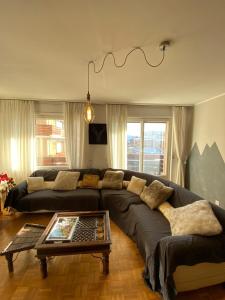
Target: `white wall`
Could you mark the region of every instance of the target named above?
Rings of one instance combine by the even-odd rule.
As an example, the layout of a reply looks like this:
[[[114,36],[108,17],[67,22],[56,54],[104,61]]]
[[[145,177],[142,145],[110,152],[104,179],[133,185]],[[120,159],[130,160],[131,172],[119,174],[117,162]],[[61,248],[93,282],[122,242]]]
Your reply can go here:
[[[194,111],[193,137],[192,142],[193,147],[189,159],[188,168],[189,174],[188,178],[190,190],[204,198],[214,203],[218,200],[221,207],[225,208],[225,129],[225,96],[218,98],[195,106]]]
[[[35,101],[35,113],[38,114],[43,115],[47,114],[50,115],[52,114],[63,115],[63,104],[62,102],[52,101],[44,102],[46,101]]]
[[[167,118],[172,116],[172,107],[170,106],[145,105],[128,105],[128,118],[155,118],[153,117],[162,118]]]
[[[99,168],[106,168],[108,167],[107,160],[107,145],[88,145],[88,167]],[[104,105],[96,105],[95,103],[94,108],[95,112],[95,116],[94,123],[106,123],[106,106]]]
[[[203,151],[207,143],[210,147],[214,143],[216,143],[224,160],[225,160],[225,96],[212,100],[195,106],[194,111],[194,115],[193,138],[193,145],[197,143],[200,153],[204,152]]]

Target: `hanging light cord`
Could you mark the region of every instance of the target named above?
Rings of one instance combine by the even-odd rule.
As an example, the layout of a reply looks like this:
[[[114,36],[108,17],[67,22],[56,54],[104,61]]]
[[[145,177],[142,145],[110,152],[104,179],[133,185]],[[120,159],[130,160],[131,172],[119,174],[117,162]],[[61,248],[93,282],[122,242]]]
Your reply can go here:
[[[144,50],[140,47],[136,47],[129,51],[125,57],[124,61],[122,64],[118,64],[117,65],[115,56],[112,51],[105,54],[102,64],[99,69],[99,70],[96,69],[96,65],[94,61],[89,61],[88,64],[88,95],[89,93],[89,85],[90,81],[89,79],[90,65],[93,64],[94,68],[94,73],[98,74],[99,73],[101,72],[104,66],[107,57],[111,55],[113,58],[114,65],[116,68],[120,68],[124,67],[130,54],[137,50],[141,51],[147,64],[151,67],[157,67],[161,65],[164,60],[166,47],[168,47],[170,43],[169,41],[165,41],[160,44],[160,45],[162,52],[163,52],[162,57],[159,63],[157,64],[153,64],[149,62],[147,58]]]

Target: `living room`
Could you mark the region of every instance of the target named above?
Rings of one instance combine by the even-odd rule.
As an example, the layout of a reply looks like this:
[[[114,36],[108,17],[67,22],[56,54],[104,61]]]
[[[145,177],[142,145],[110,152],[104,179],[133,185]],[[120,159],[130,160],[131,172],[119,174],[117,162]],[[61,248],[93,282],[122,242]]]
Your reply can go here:
[[[20,1],[2,1],[0,15],[1,48],[0,123],[0,195],[1,203],[0,226],[1,235],[0,250],[4,250],[25,223],[47,226],[52,218],[55,211],[94,211],[98,209],[109,211],[111,231],[111,250],[108,256],[80,254],[63,256],[47,255],[48,275],[44,280],[40,275],[38,256],[43,269],[43,261],[38,248],[16,252],[13,259],[14,271],[9,273],[7,255],[0,256],[1,275],[0,294],[1,299],[92,299],[174,299],[224,299],[225,259],[218,254],[221,249],[208,250],[208,257],[201,261],[210,264],[201,269],[193,269],[194,260],[182,264],[177,263],[177,273],[165,279],[165,290],[162,284],[162,269],[158,268],[155,289],[142,273],[153,270],[147,264],[147,250],[143,250],[145,244],[149,243],[150,225],[141,231],[138,218],[136,223],[123,223],[128,220],[134,222],[134,207],[148,211],[145,216],[150,216],[151,210],[141,197],[141,192],[156,179],[175,191],[169,203],[176,209],[193,201],[205,199],[224,230],[225,218],[225,164],[225,141],[224,137],[225,119],[225,101],[224,80],[225,76],[224,1],[180,1],[176,0],[162,1],[104,0],[90,1]],[[59,196],[51,184],[55,184],[59,173],[68,169],[74,173],[79,172],[75,189],[79,196],[74,196],[73,191],[65,191]],[[105,180],[111,169],[116,177],[122,169],[121,190],[111,188],[108,194]],[[28,193],[31,173],[33,178],[39,177],[49,186],[42,190]],[[172,225],[157,206],[152,217],[160,215],[163,235],[170,227],[174,239]],[[139,194],[131,189],[132,176],[144,180],[145,185]],[[91,180],[98,178],[97,188],[81,189],[86,175],[92,175]],[[190,286],[179,289],[180,264]],[[210,237],[213,244],[220,241],[224,250],[225,244],[224,233]],[[120,214],[116,215],[114,206],[120,197],[125,201],[120,206]],[[102,274],[101,260],[105,271],[109,260],[109,275]],[[22,191],[22,182],[26,182],[26,194],[17,195]],[[213,267],[220,265],[216,280]],[[82,203],[71,204],[76,197],[82,199]],[[190,284],[190,276],[195,283],[199,280],[199,286]],[[178,194],[187,200],[181,204]],[[200,274],[204,274],[206,278],[200,282]],[[199,233],[193,232],[194,237],[198,240]],[[124,209],[127,198],[131,203]],[[70,194],[67,200],[64,193]]]

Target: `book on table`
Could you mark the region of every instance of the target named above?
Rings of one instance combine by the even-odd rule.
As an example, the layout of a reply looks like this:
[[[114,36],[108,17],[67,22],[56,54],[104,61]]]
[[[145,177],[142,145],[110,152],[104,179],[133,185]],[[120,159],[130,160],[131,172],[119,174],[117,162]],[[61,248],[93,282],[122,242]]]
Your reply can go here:
[[[54,242],[55,241],[71,241],[76,225],[78,221],[79,217],[78,217],[72,216],[74,217],[59,217],[57,218],[55,223],[49,233],[46,239],[46,241],[50,242],[50,241]]]

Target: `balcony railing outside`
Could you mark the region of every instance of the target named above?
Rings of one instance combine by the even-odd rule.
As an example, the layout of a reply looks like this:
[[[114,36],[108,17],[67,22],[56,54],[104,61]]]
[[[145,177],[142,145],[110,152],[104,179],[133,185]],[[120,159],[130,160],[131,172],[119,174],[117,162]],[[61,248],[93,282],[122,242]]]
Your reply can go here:
[[[164,172],[164,155],[156,154],[146,154],[144,155],[143,166],[143,172],[158,176],[162,175]],[[128,154],[127,159],[127,167],[129,170],[138,171],[140,170],[139,163],[139,154]]]

